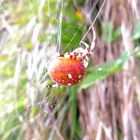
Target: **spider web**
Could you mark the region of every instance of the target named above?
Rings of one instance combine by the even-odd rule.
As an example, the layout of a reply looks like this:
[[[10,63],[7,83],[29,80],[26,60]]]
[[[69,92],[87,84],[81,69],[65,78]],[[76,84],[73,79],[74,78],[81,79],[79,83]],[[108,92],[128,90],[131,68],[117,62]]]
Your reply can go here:
[[[14,40],[12,43],[17,45],[11,47],[15,48],[11,55],[15,58],[13,62],[15,66],[13,77],[11,81],[9,79],[10,85],[14,80],[14,87],[12,91],[14,94],[13,100],[11,102],[13,108],[10,108],[10,111],[15,113],[13,116],[17,122],[9,131],[5,134],[4,139],[12,139],[14,135],[18,132],[19,140],[22,136],[24,132],[25,136],[25,139],[33,138],[37,135],[38,136],[35,132],[40,130],[42,128],[38,125],[43,125],[44,129],[48,127],[52,128],[51,132],[48,134],[48,138],[51,140],[56,131],[59,138],[63,139],[60,132],[58,128],[62,126],[62,123],[70,104],[70,99],[67,99],[67,95],[63,95],[63,87],[55,88],[46,88],[46,85],[49,80],[48,76],[46,73],[46,67],[49,62],[50,58],[54,57],[54,54],[61,51],[62,39],[62,34],[63,34],[62,30],[63,14],[65,6],[65,2],[62,0],[57,0],[55,6],[53,22],[56,21],[57,25],[55,29],[56,23],[55,26],[49,25],[47,30],[46,28],[47,35],[57,33],[56,39],[55,43],[46,42],[43,44],[50,46],[46,49],[42,44],[40,45],[38,40],[41,39],[41,29],[43,25],[37,22],[37,17],[41,21],[43,17],[42,16],[43,7],[47,4],[47,15],[51,21],[51,9],[50,0],[44,0],[38,1],[39,6],[37,13],[34,9],[34,1],[28,0],[27,1],[28,8],[32,15],[27,24],[25,24],[21,32],[22,39],[18,41]],[[91,28],[94,24],[100,13],[104,5],[105,1],[103,3],[97,11],[97,15],[95,16],[93,21],[84,35],[81,41],[85,39]],[[30,38],[31,44],[34,48],[30,52],[26,51],[22,48],[26,41],[28,42],[28,38],[26,38],[26,34]],[[75,31],[73,37],[69,39],[69,41],[62,51],[63,53],[71,44],[76,37],[79,31]],[[9,25],[5,25],[9,28],[13,30],[13,34],[18,35],[14,31],[16,30],[16,26],[15,28],[11,25],[10,21],[6,21]],[[23,95],[19,95],[19,89],[20,84],[24,86]],[[55,120],[55,114],[59,109],[61,114],[58,118],[59,121]],[[10,47],[6,46],[3,50],[9,52]],[[19,1],[18,6],[22,9],[22,1]],[[84,23],[79,26],[78,30],[79,29],[83,29]],[[18,44],[21,48],[17,54],[17,48]],[[21,115],[19,108],[20,107],[24,110]],[[90,2],[87,0],[85,3],[85,8],[88,8],[86,4]],[[11,123],[9,118],[6,124]],[[90,5],[90,7],[95,7],[95,5]],[[19,82],[22,80],[22,76],[24,77],[23,81]],[[31,37],[29,34],[32,32]],[[75,6],[78,6],[75,2]],[[33,111],[37,111],[37,115],[35,112]],[[25,108],[22,106],[25,105]],[[26,80],[26,84],[24,83]],[[95,1],[98,2],[98,0]]]

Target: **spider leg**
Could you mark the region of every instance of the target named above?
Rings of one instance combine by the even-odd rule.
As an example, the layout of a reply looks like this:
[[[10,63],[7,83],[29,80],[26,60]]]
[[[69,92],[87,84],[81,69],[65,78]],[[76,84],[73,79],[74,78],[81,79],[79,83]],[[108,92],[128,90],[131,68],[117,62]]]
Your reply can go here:
[[[82,43],[85,47],[85,48],[84,52],[82,56],[84,56],[90,54],[89,51],[90,46],[85,42],[84,41],[80,41],[80,46]]]
[[[91,27],[93,35],[92,36],[92,42],[90,48],[90,52],[92,55],[93,51],[93,50],[95,46],[96,34],[94,28],[95,27]]]
[[[82,40],[80,42],[80,47],[82,43],[84,45],[86,49],[84,50],[87,50],[88,54],[90,54],[90,56],[93,52],[93,50],[95,46],[96,34],[93,26],[91,26],[92,34],[92,41],[90,47],[88,44]]]
[[[80,45],[83,44],[86,48],[87,50],[89,47],[89,46],[86,42],[82,41],[80,41]]]
[[[57,88],[59,85],[56,83],[55,83],[51,85],[47,85],[48,88]]]

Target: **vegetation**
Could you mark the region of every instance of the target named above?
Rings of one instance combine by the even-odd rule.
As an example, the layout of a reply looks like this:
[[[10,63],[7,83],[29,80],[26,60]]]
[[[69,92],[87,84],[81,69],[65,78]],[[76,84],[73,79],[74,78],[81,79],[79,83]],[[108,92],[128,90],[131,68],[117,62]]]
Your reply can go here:
[[[140,126],[140,65],[139,61],[140,57],[140,6],[139,1],[135,0],[131,1],[127,0],[106,1],[100,0],[48,0],[4,0],[0,2],[0,80],[0,100],[0,139],[3,140],[89,140],[139,140],[140,136],[139,130]],[[63,54],[78,48],[83,36],[86,35],[84,41],[91,45],[92,39],[92,31],[87,32],[93,23],[96,33],[96,45],[93,56],[91,56],[89,65],[86,70],[86,73],[83,79],[78,85],[70,86],[59,86],[55,88],[48,86],[53,84],[47,72],[48,65],[51,59],[55,58],[59,53]]]

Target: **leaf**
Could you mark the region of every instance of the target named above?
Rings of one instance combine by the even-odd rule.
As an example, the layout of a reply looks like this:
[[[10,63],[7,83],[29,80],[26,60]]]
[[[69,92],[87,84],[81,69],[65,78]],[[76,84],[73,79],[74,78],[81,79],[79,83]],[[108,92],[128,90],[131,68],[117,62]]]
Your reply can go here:
[[[113,32],[112,34],[113,38],[112,36],[112,42],[114,42],[120,39],[121,35],[121,31],[120,27],[116,27]]]
[[[79,46],[79,43],[82,37],[82,31],[80,27],[79,29],[79,26],[75,24],[71,23],[68,23],[63,21],[62,28],[62,34],[63,32],[62,37],[62,47],[65,47],[61,49],[64,50],[62,49],[66,50],[65,49],[69,50],[70,48],[70,50],[75,48]]]
[[[103,41],[106,43],[111,43],[116,41],[120,38],[121,34],[121,32],[120,27],[113,28],[112,24],[110,23],[112,22],[106,22],[103,28],[103,34],[102,38],[103,36]]]
[[[70,95],[70,108],[71,122],[71,136],[72,140],[75,134],[76,135],[80,137],[81,133],[80,122],[79,124],[78,116],[78,112],[77,108],[78,110],[77,99],[77,87],[76,86],[72,86],[70,89],[71,94]]]
[[[103,41],[106,43],[110,43],[112,40],[112,29],[113,31],[112,27],[113,29],[111,22],[106,22],[103,28]]]
[[[135,40],[140,38],[140,20],[139,20],[136,25],[135,30],[134,28],[134,32],[132,36],[132,39]]]
[[[111,61],[112,62],[108,62],[104,64],[98,68],[96,68],[92,69],[92,70],[85,78],[82,82],[79,89],[84,89],[90,86],[91,86],[96,83],[104,79],[110,75],[111,75],[122,69],[122,68],[124,64],[129,58],[129,56],[127,52],[126,52],[122,54],[119,59]]]

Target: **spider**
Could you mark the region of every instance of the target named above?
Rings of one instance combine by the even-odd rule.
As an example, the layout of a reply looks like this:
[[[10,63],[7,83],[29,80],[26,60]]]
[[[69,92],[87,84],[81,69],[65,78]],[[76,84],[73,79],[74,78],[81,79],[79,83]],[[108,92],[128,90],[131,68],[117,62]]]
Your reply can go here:
[[[63,56],[59,56],[53,59],[49,64],[48,69],[48,73],[50,77],[55,83],[52,87],[57,87],[58,85],[62,85],[69,86],[74,85],[79,83],[85,74],[85,70],[89,63],[89,56],[93,54],[93,50],[95,46],[95,42],[96,36],[94,29],[94,27],[91,27],[93,35],[92,40],[91,46],[90,46],[86,43],[84,41],[80,41],[80,46],[84,45],[85,47],[86,48],[80,47],[79,47],[70,52],[65,53]]]

